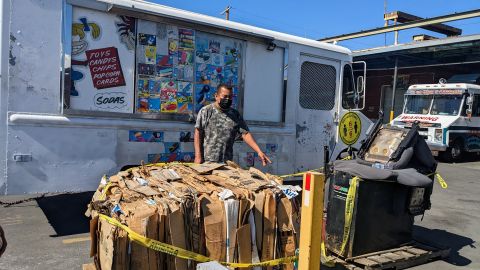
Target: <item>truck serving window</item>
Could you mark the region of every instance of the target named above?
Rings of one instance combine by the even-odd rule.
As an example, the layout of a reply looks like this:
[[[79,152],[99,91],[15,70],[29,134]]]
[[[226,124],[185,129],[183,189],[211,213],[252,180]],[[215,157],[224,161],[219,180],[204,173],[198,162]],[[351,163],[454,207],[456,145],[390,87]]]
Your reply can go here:
[[[409,114],[428,114],[431,104],[433,96],[423,95],[407,95],[406,98],[406,103],[404,111],[404,113]]]
[[[301,70],[299,103],[304,109],[323,110],[332,110],[334,107],[335,99],[336,77],[336,72],[335,67],[328,65],[310,62],[307,61],[302,64]]]
[[[472,116],[479,117],[480,115],[480,94],[475,94],[474,96],[474,100],[472,108]]]
[[[434,115],[457,115],[460,111],[460,107],[463,97],[462,95],[436,95],[433,100],[433,102],[431,110],[431,114]]]
[[[233,107],[241,109],[243,97],[243,83],[242,68],[244,64],[245,40],[211,33],[197,30],[191,27],[183,27],[181,22],[160,23],[73,6],[71,17],[72,28],[66,27],[64,82],[64,113],[71,114],[104,115],[112,116],[189,121],[204,106],[214,101],[214,94],[220,82],[233,88]]]
[[[239,90],[241,75],[241,64],[244,41],[223,36],[206,33],[193,29],[142,20],[138,20],[136,56],[136,80],[137,84],[136,95],[136,113],[164,116],[162,118],[170,118],[179,119],[182,115],[188,117],[196,113],[204,106],[213,102],[215,93],[219,84],[224,83],[233,87],[233,107],[238,108],[239,102]]]

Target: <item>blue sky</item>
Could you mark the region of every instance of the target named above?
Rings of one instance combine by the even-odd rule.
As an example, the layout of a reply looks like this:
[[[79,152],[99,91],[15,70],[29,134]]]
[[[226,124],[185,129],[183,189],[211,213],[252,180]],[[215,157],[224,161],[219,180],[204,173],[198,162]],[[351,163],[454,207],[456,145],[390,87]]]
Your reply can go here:
[[[356,0],[340,1],[304,0],[290,1],[280,0],[163,0],[149,0],[157,3],[208,15],[218,17],[224,17],[220,14],[229,4],[232,8],[230,19],[234,21],[287,33],[314,39],[353,32],[383,26],[384,0]],[[480,0],[387,0],[387,11],[402,11],[423,17],[432,17],[475,9],[480,9]],[[385,45],[385,34],[370,37],[345,41],[338,44],[354,50],[381,46]],[[480,18],[472,19],[448,23],[449,25],[462,28],[465,35],[480,33]],[[422,29],[400,31],[400,43],[411,41],[412,35],[422,33],[440,37],[444,36]],[[393,33],[387,35],[387,44],[393,44]]]

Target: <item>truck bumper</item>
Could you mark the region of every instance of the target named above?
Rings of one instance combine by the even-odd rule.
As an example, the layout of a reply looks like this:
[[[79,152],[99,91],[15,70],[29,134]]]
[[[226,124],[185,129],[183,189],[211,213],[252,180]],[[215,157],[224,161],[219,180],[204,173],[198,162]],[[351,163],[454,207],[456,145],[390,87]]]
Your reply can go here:
[[[446,151],[447,147],[446,145],[437,143],[427,142],[428,145],[431,151],[434,156],[438,156],[438,153],[442,151]]]

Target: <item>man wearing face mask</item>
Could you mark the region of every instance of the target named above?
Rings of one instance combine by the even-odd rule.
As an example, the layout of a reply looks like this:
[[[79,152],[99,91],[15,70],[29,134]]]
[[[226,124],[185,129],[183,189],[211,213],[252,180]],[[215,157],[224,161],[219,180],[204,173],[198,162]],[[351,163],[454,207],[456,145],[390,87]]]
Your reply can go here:
[[[196,121],[194,138],[195,154],[195,163],[210,162],[217,162],[221,163],[233,159],[233,146],[235,139],[241,137],[258,155],[264,167],[272,161],[261,151],[242,117],[238,111],[231,107],[232,103],[232,88],[224,84],[219,84],[215,96],[215,102],[204,107],[200,110]]]

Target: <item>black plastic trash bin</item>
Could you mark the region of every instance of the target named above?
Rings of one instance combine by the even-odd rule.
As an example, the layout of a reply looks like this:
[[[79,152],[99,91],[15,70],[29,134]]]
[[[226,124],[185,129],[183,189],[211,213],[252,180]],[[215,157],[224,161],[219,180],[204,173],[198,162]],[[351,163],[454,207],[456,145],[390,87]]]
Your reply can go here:
[[[356,183],[357,187],[350,226],[350,232],[347,239],[345,250],[341,255],[341,248],[344,236],[346,199],[352,177],[354,176],[337,170],[331,178],[329,189],[329,205],[327,209],[326,238],[326,245],[329,250],[343,257],[353,257],[364,254],[397,247],[412,240],[412,233],[414,217],[409,211],[409,200],[412,188],[390,181],[361,180]]]

